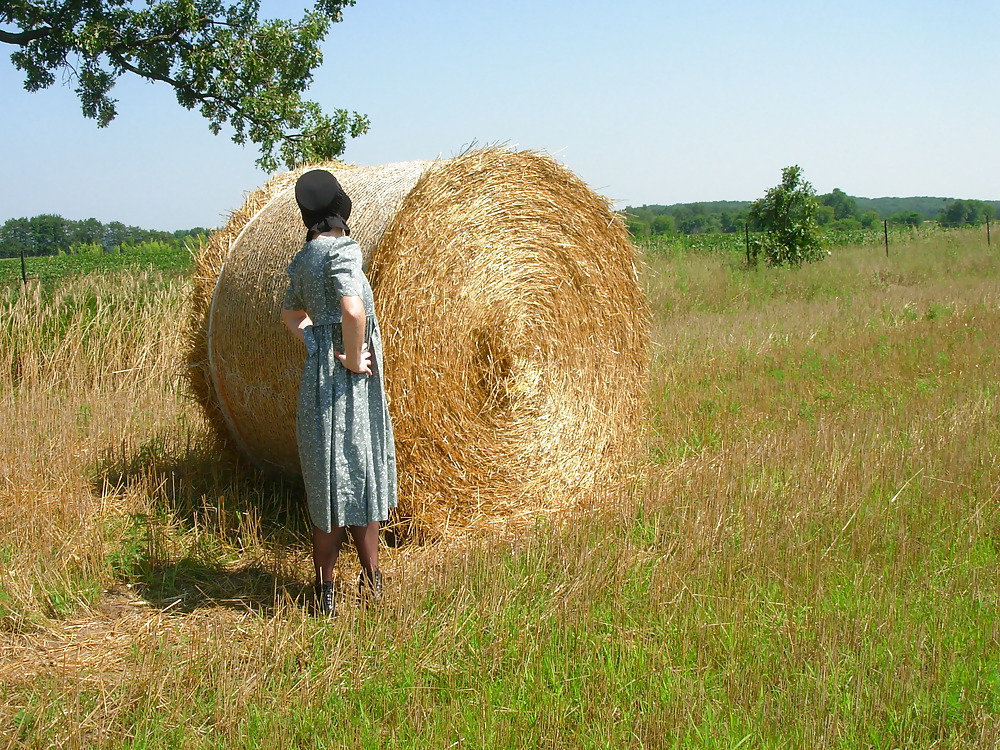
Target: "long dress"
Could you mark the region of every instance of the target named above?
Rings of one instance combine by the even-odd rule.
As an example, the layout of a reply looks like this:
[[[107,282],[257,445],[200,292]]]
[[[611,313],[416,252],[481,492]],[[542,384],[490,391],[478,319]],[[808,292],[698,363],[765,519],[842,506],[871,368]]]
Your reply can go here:
[[[288,266],[289,286],[282,306],[287,309],[306,311],[313,323],[303,331],[307,353],[299,388],[296,431],[299,456],[312,524],[329,533],[334,527],[365,526],[373,521],[386,521],[391,508],[396,506],[396,459],[393,433],[384,386],[382,341],[376,317],[371,287],[363,271],[360,246],[348,237],[320,236],[306,243]],[[371,376],[351,372],[334,355],[343,351],[341,297],[354,296],[362,298],[367,318],[365,338],[371,355]]]

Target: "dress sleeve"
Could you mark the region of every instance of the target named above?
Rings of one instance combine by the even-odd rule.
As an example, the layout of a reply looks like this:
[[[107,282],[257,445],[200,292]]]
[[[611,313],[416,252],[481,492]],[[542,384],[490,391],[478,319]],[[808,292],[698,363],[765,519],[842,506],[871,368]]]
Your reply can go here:
[[[361,254],[357,244],[344,248],[338,248],[337,252],[331,253],[325,265],[326,276],[328,284],[338,299],[348,296],[361,296],[363,287],[362,283]]]
[[[295,263],[293,262],[288,267],[287,271],[289,278],[289,284],[286,291],[282,305],[283,309],[294,310],[304,310],[305,306],[298,288],[293,271]]]

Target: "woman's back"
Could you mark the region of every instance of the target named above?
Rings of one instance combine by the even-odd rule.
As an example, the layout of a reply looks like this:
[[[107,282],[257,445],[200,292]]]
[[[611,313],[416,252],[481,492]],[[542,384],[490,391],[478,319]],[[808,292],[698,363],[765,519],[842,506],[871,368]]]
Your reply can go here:
[[[305,309],[315,326],[340,323],[342,319],[340,299],[348,295],[361,297],[367,316],[374,316],[375,312],[371,288],[363,272],[360,246],[351,238],[322,235],[307,242],[294,258],[288,268],[290,285],[285,307],[291,309]]]

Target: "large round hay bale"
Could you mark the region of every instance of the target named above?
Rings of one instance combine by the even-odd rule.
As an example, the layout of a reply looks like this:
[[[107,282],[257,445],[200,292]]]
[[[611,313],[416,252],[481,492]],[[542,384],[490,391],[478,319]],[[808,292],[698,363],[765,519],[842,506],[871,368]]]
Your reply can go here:
[[[626,477],[639,440],[648,369],[648,309],[637,280],[635,252],[622,221],[599,196],[551,158],[528,152],[485,149],[450,159],[366,168],[327,164],[353,198],[352,233],[364,249],[385,343],[385,371],[399,459],[401,518],[429,534],[597,501]],[[211,239],[198,263],[189,359],[192,386],[217,427],[255,462],[293,475],[298,472],[294,425],[296,394],[304,353],[278,320],[287,263],[302,244],[303,232],[292,190],[300,170],[274,177]]]

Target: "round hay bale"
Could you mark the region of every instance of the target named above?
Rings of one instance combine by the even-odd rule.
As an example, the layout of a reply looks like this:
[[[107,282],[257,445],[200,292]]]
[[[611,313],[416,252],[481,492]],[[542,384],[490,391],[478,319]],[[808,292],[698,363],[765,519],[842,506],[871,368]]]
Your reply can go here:
[[[399,459],[400,516],[415,529],[430,535],[593,502],[626,479],[640,439],[648,371],[649,311],[637,279],[637,257],[621,218],[578,178],[547,156],[494,148],[470,152],[452,159],[363,168],[324,164],[340,179],[353,201],[352,232],[365,252],[385,344],[385,371]],[[257,463],[294,475],[298,470],[294,425],[296,395],[304,353],[278,320],[287,263],[302,244],[303,232],[291,187],[304,169],[273,177],[210,241],[198,262],[189,358],[192,386],[216,426]]]

